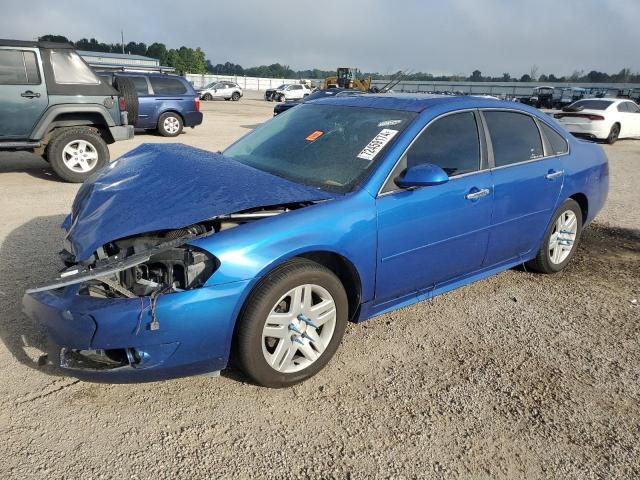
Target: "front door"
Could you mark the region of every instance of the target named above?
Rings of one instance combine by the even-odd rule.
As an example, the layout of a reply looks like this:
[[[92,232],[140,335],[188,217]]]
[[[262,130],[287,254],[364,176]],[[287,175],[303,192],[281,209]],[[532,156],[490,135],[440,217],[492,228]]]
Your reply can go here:
[[[391,177],[408,167],[423,163],[437,164],[451,177],[447,183],[407,190],[394,187],[393,178],[389,179],[377,200],[378,226],[378,264],[376,280],[376,303],[382,304],[432,288],[480,269],[485,255],[488,240],[493,198],[490,172],[483,168],[483,157],[477,124],[477,112],[468,111],[447,115],[433,122],[410,147]]]
[[[494,167],[492,171],[494,188],[494,202],[491,231],[485,264],[487,267],[526,256],[538,248],[553,214],[563,184],[564,172],[558,155],[566,152],[566,143],[558,133],[548,127],[543,128],[549,130],[548,136],[555,135],[549,139],[546,154],[544,149],[541,134],[535,121],[530,115],[508,111],[493,111],[483,111],[489,134],[494,162]]]
[[[48,105],[48,99],[45,81],[40,69],[39,53],[36,49],[4,47],[0,47],[0,89],[2,93],[2,107],[0,111],[0,139],[4,140],[21,139],[28,139],[36,123],[41,117]]]

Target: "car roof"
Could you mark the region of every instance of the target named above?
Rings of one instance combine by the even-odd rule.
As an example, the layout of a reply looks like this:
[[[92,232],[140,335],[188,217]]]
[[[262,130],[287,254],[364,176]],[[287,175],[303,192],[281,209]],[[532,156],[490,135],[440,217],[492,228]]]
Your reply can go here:
[[[529,112],[536,110],[522,104],[492,99],[487,99],[470,96],[458,95],[459,96],[445,95],[391,94],[365,94],[350,96],[332,96],[313,100],[309,103],[317,104],[338,105],[354,107],[361,107],[407,111],[419,113],[431,107],[453,104],[460,108],[501,108],[516,109]]]
[[[64,43],[44,41],[24,41],[20,40],[0,39],[0,46],[18,47],[29,48],[43,48],[50,49],[54,48],[61,49],[75,49],[75,46],[70,43]]]

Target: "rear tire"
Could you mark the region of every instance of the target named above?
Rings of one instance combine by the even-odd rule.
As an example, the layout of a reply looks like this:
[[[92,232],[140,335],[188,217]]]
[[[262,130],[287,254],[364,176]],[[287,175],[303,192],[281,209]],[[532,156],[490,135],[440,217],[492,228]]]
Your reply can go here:
[[[556,211],[547,229],[544,239],[536,257],[526,264],[527,267],[540,273],[551,274],[563,270],[574,256],[581,237],[583,220],[582,211],[578,203],[572,199],[567,199]]]
[[[179,114],[172,112],[166,112],[160,116],[158,121],[157,128],[158,133],[163,136],[168,137],[175,137],[179,135],[182,131],[183,127],[183,121]]]
[[[235,355],[241,369],[257,384],[274,388],[286,387],[300,382],[318,373],[330,360],[339,346],[346,326],[348,314],[348,301],[346,293],[340,281],[334,273],[320,264],[304,259],[294,259],[285,263],[267,275],[251,294],[244,306],[238,322],[235,337]],[[298,303],[294,298],[296,294],[291,292],[300,292]]]
[[[237,92],[233,92],[231,99],[233,101],[238,101],[240,98],[240,94]]]
[[[56,174],[65,181],[73,183],[80,183],[107,164],[110,157],[107,144],[96,130],[86,127],[71,127],[55,132],[46,149],[47,160]]]
[[[606,143],[613,145],[618,140],[620,132],[621,126],[617,123],[612,126],[612,127],[608,137],[607,136]]]
[[[137,123],[139,110],[139,103],[137,91],[135,85],[131,79],[117,76],[115,76],[113,85],[124,99],[126,104],[126,111],[128,115],[128,125],[134,125]]]

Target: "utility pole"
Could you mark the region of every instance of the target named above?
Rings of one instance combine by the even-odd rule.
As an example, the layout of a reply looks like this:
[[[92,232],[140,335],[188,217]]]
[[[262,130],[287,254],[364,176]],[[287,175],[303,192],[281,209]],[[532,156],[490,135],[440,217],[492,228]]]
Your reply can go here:
[[[123,29],[121,29],[121,42],[122,54],[125,54],[124,38]]]

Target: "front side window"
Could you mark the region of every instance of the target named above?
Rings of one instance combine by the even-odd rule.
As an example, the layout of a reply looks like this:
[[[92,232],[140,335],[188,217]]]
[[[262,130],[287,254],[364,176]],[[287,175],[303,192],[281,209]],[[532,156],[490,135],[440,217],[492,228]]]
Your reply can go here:
[[[232,145],[224,151],[224,155],[244,164],[295,182],[341,193],[349,192],[371,171],[387,149],[416,116],[413,112],[304,103],[282,115],[278,115]]]
[[[59,84],[91,84],[93,85],[101,83],[99,79],[91,69],[74,50],[50,50],[50,59],[54,74],[55,82]]]
[[[568,152],[568,145],[566,140],[558,133],[553,129],[547,125],[543,122],[539,122],[539,123],[544,134],[548,141],[551,148],[551,155],[559,155],[564,154]]]
[[[534,120],[528,115],[514,112],[487,111],[483,112],[489,130],[493,151],[495,167],[505,166],[538,158],[544,155],[542,142],[539,131]]]
[[[463,112],[449,115],[437,120],[425,130],[409,149],[406,155],[406,167],[410,168],[420,164],[428,163],[437,165],[443,169],[450,177],[480,170],[480,145],[474,112]]]
[[[5,85],[29,85],[40,84],[40,79],[36,55],[33,51],[11,50],[0,50],[0,84]]]
[[[178,95],[185,94],[187,90],[184,84],[178,80],[174,78],[150,77],[149,80],[154,91],[155,95]]]

